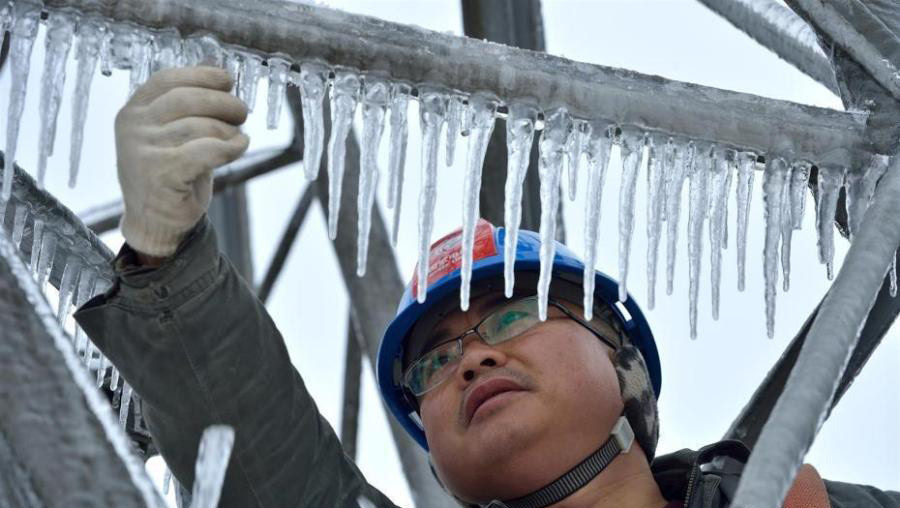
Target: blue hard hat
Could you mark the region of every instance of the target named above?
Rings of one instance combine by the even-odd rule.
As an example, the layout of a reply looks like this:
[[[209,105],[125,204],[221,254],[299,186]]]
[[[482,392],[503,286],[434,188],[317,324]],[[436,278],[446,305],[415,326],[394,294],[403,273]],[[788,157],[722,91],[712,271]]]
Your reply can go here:
[[[381,342],[377,358],[376,373],[379,389],[389,409],[405,429],[424,449],[428,450],[424,431],[411,395],[402,384],[404,346],[411,330],[419,319],[448,297],[457,297],[461,282],[461,274],[459,270],[461,230],[457,230],[434,243],[429,258],[429,273],[425,302],[419,304],[416,299],[418,284],[415,276],[402,295],[395,317],[388,326]],[[619,319],[628,339],[643,355],[655,394],[658,399],[661,388],[661,371],[657,349],[650,327],[640,308],[632,297],[623,302],[618,302],[618,282],[601,272],[595,271],[594,302],[608,305]],[[478,221],[472,267],[471,283],[503,276],[505,228],[498,228],[483,220]],[[515,253],[515,273],[540,272],[540,238],[536,232],[520,230]],[[584,264],[572,251],[560,242],[556,242],[556,252],[553,261],[553,277],[577,281],[583,276]]]

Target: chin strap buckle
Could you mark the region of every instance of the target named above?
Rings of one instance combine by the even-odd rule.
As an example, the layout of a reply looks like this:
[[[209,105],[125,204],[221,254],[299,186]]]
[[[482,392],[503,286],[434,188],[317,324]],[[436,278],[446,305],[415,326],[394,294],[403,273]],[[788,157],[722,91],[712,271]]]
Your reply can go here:
[[[624,454],[629,452],[634,440],[634,432],[626,417],[620,416],[611,433],[611,437],[619,447],[619,454]]]

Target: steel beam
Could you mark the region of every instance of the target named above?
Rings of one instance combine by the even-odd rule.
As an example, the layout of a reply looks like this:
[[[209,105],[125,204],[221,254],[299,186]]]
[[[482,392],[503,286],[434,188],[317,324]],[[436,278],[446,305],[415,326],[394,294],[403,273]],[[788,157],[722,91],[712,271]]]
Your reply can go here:
[[[257,290],[257,296],[262,303],[266,303],[280,274],[311,204],[316,193],[314,185],[310,184],[305,189],[283,234],[264,277]]]
[[[843,376],[860,334],[900,242],[900,158],[895,158],[876,190],[859,232],[855,236],[841,268],[810,327],[807,339],[787,380],[785,387],[761,433],[745,469],[733,502],[734,507],[780,506],[795,476],[804,456],[811,445],[834,399],[836,387]]]
[[[354,323],[352,313],[348,318],[347,346],[346,346],[342,413],[340,431],[341,444],[346,454],[355,460],[357,453],[358,432],[361,392],[361,382],[362,358],[361,345],[355,329],[358,326]]]
[[[316,60],[416,83],[431,83],[466,92],[487,91],[506,101],[529,100],[544,109],[565,106],[572,115],[587,119],[602,119],[763,153],[786,152],[820,163],[848,163],[857,149],[887,154],[886,147],[870,146],[862,134],[863,114],[842,112],[670,80],[626,70],[576,62],[556,56],[451,35],[316,6],[287,1],[263,0],[252,2],[209,0],[148,1],[144,0],[44,0],[47,6],[93,11],[112,20],[134,23],[153,29],[177,28],[184,36],[200,32],[213,34],[223,43],[247,47],[264,54],[284,54],[298,62]]]
[[[140,461],[131,451],[126,437],[117,426],[109,406],[79,362],[63,329],[57,324],[55,316],[6,232],[0,230],[0,408],[0,440],[16,459],[12,469],[26,472],[30,485],[19,485],[19,491],[9,495],[22,499],[32,495],[40,500],[39,506],[69,506],[76,500],[92,500],[112,506],[131,507],[163,507],[164,503],[155,490]],[[0,505],[16,506],[17,498],[7,499],[4,492]],[[0,483],[9,483],[5,472],[0,479]]]
[[[819,45],[816,34],[807,23],[794,12],[775,0],[698,0],[703,4],[768,49],[836,94],[840,95],[833,68],[826,55]]]

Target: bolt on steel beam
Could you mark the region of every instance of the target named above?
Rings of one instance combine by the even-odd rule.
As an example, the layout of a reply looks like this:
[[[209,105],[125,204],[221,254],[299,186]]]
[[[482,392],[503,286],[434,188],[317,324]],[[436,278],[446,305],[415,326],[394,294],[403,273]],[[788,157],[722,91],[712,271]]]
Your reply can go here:
[[[176,28],[184,36],[200,32],[214,35],[223,43],[243,46],[264,54],[284,54],[298,62],[315,60],[415,83],[431,83],[466,92],[484,91],[493,93],[506,101],[528,100],[543,108],[566,107],[571,115],[587,119],[601,119],[763,153],[792,152],[797,157],[814,161],[848,165],[857,150],[887,153],[887,147],[871,146],[863,135],[865,115],[803,105],[652,76],[627,70],[582,63],[551,55],[422,29],[313,5],[271,0],[248,2],[212,0],[45,0],[45,6],[95,12],[114,21],[132,23],[153,29]]]

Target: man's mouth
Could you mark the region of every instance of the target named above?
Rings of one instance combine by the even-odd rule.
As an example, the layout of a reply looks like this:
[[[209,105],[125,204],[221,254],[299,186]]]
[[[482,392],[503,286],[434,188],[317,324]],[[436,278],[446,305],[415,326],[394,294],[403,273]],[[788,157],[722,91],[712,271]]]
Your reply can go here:
[[[465,422],[467,426],[471,421],[478,408],[490,399],[496,396],[507,392],[520,391],[525,391],[524,387],[515,381],[511,379],[503,377],[497,377],[486,380],[477,385],[470,391],[465,400],[464,406],[465,414]]]

